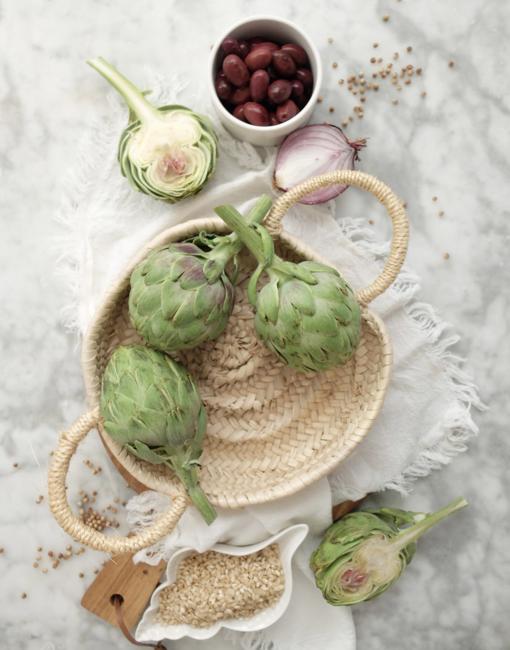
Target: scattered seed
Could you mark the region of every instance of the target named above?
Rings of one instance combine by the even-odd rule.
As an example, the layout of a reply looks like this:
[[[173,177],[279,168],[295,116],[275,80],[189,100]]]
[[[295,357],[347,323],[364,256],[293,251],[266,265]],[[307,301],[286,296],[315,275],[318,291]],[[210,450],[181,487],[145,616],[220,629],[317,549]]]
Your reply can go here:
[[[3,554],[5,550],[3,547],[0,547],[0,554]]]
[[[323,101],[323,97],[321,96],[320,96],[317,98],[317,102],[320,103],[324,102]]]
[[[369,219],[368,222],[371,226],[372,225],[374,224],[374,220],[373,219]]]
[[[394,105],[398,105],[399,101],[398,99],[394,99],[393,101],[392,99],[392,104]]]
[[[328,43],[331,44],[333,43],[333,38],[331,37],[328,38]]]
[[[394,52],[393,57],[394,60],[398,60],[399,58],[399,54],[398,52]]]
[[[338,82],[339,85],[343,85],[344,83],[344,79],[339,79]]]
[[[376,57],[371,57],[370,59],[370,63],[375,64],[376,62]]]
[[[43,574],[47,574],[48,573],[48,569],[47,568],[43,568],[42,571]]]
[[[405,85],[410,85],[412,83],[411,79],[406,79],[404,82]]]
[[[442,210],[438,212],[438,216],[442,218],[444,215],[445,214],[444,211],[443,212]]]
[[[408,206],[407,202],[403,202],[402,205],[405,210]]]
[[[32,564],[33,568],[37,568],[39,567],[39,563],[37,562],[35,562]]]
[[[420,67],[419,66],[416,70],[416,74],[419,75],[423,74],[422,73],[422,68]]]
[[[423,98],[425,98],[427,95],[426,91],[423,91],[420,96]]]
[[[410,53],[411,53],[413,49],[412,46],[407,46],[406,49],[407,52]]]
[[[332,64],[332,68],[334,69],[338,68],[338,64],[337,62],[333,62]]]
[[[377,48],[379,47],[379,43],[378,42],[374,42],[373,44],[373,48]]]
[[[43,495],[39,495],[36,500],[35,503],[38,504],[42,503],[43,499],[44,501],[44,497]]]
[[[345,128],[348,126],[349,122],[347,120],[343,120],[345,121],[342,121],[341,125],[344,129]]]
[[[58,559],[56,560],[52,563],[52,568],[55,569],[58,567],[60,563]]]
[[[450,259],[450,254],[447,252],[446,251],[443,255],[443,259],[446,260]]]
[[[438,198],[437,196],[433,196],[432,199],[433,202],[437,202]]]
[[[365,103],[366,101],[366,97],[360,97],[360,102]]]
[[[79,578],[84,578],[84,574],[85,573],[81,572],[77,575],[79,575]]]
[[[24,599],[28,598],[27,597],[27,593],[26,592],[22,592],[21,594],[21,598]]]
[[[388,22],[390,20],[390,16],[389,15],[385,15],[385,17],[384,15],[382,19],[383,21],[384,22]]]
[[[450,60],[448,64],[449,69],[450,68],[453,68],[455,66],[455,62],[452,60]]]
[[[13,462],[13,468],[17,469],[19,467],[19,463],[15,462],[14,464]]]
[[[54,552],[52,551],[48,551],[48,556],[51,558],[55,557],[54,556]]]

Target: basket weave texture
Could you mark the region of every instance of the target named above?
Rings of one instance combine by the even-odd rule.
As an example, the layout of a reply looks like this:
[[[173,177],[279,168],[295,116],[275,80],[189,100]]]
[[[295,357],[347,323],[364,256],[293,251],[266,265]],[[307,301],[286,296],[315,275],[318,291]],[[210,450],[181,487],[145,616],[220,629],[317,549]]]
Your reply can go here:
[[[308,259],[324,261],[314,252],[281,229],[283,214],[302,196],[321,187],[335,183],[352,184],[372,192],[387,209],[394,225],[391,253],[381,274],[369,287],[358,291],[357,298],[363,304],[361,341],[354,355],[345,365],[320,373],[304,374],[287,367],[257,339],[253,325],[253,312],[246,295],[246,285],[254,265],[246,253],[241,255],[235,307],[225,332],[216,340],[176,356],[194,376],[209,416],[199,481],[214,505],[232,508],[271,501],[294,493],[329,473],[361,441],[380,410],[389,379],[391,366],[391,347],[384,323],[365,306],[369,301],[384,291],[398,274],[407,248],[407,222],[402,203],[388,187],[376,179],[360,172],[334,172],[306,182],[283,195],[275,204],[266,220],[279,256],[294,261]],[[152,250],[170,242],[183,240],[204,231],[226,233],[224,223],[216,218],[192,221],[166,230],[151,242],[131,263],[106,297],[84,341],[82,360],[89,405],[97,413],[102,376],[110,355],[117,346],[142,341],[131,326],[128,313],[129,280],[132,270]],[[182,495],[182,487],[168,468],[148,464],[129,454],[104,431],[98,418],[100,433],[107,448],[128,473],[148,488],[172,495]]]

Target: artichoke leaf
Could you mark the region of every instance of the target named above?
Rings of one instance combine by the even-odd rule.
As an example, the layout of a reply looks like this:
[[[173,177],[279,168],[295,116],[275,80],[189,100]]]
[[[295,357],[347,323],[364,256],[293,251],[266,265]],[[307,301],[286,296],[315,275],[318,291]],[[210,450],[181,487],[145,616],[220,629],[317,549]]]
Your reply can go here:
[[[169,460],[153,450],[143,442],[137,440],[133,443],[129,443],[125,445],[126,449],[127,449],[134,455],[140,459],[153,464],[165,464]]]

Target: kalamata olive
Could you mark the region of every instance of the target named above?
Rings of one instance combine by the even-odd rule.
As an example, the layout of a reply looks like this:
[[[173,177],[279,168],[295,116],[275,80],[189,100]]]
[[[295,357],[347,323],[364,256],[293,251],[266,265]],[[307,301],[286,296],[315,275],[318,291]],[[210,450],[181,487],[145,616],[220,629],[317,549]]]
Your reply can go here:
[[[296,115],[299,111],[298,107],[294,101],[289,99],[282,104],[280,104],[276,110],[276,114],[277,118],[280,123],[284,122],[290,119]]]
[[[278,50],[280,46],[273,42],[265,41],[260,41],[262,42],[253,43],[251,47],[252,50],[262,47],[268,49],[272,52]]]
[[[313,85],[313,77],[312,73],[309,69],[305,68],[298,68],[296,72],[296,79],[300,81],[306,89],[310,89]]]
[[[250,86],[246,86],[244,87],[235,89],[231,96],[230,100],[234,105],[243,104],[251,99]]]
[[[233,113],[234,117],[235,117],[240,120],[246,122],[246,119],[244,114],[244,110],[245,104],[239,104],[234,108]]]
[[[251,97],[254,101],[259,102],[266,98],[269,84],[269,76],[266,70],[256,70],[252,75],[250,81],[250,89]]]
[[[266,108],[262,104],[254,102],[247,102],[244,106],[244,115],[246,120],[250,123],[256,126],[268,126],[270,122],[269,118],[269,114]]]
[[[240,48],[239,41],[232,37],[226,37],[221,44],[221,48],[225,54],[235,54],[240,55]]]
[[[304,87],[301,81],[297,80],[295,80],[291,82],[291,94],[294,99],[299,99],[303,98],[304,94]]]
[[[277,125],[280,123],[277,118],[275,113],[271,111],[270,116],[270,122],[271,126],[276,125]]]
[[[239,55],[244,59],[249,52],[250,50],[250,45],[248,41],[246,40],[242,39],[240,40],[239,41]]]
[[[291,94],[292,88],[291,82],[287,80],[280,79],[272,82],[269,86],[267,90],[267,94],[271,101],[276,104],[280,104],[288,100]]]
[[[272,63],[274,68],[279,76],[287,78],[293,77],[296,72],[296,65],[294,61],[289,54],[281,50],[277,50],[272,53]]]
[[[216,79],[215,84],[216,93],[220,99],[225,101],[229,100],[232,94],[232,87],[226,79],[220,78],[219,75]]]
[[[268,49],[264,47],[258,47],[255,49],[251,50],[249,54],[245,57],[245,62],[249,69],[253,71],[260,69],[266,68],[271,61],[272,57],[272,52]]]
[[[242,59],[235,54],[228,54],[223,62],[222,68],[229,82],[238,87],[241,87],[247,85],[249,81],[249,71]]]
[[[294,44],[290,44],[281,45],[281,50],[289,54],[294,61],[298,66],[309,66],[309,61],[308,56],[305,50],[300,45]]]

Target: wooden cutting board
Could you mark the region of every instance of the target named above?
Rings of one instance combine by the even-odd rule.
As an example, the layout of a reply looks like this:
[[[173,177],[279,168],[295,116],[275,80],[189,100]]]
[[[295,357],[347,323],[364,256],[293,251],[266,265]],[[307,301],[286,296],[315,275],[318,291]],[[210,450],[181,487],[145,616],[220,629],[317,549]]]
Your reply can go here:
[[[84,594],[81,602],[82,606],[92,613],[113,625],[118,627],[114,606],[112,600],[115,595],[121,596],[123,617],[127,627],[131,630],[137,625],[150,600],[152,594],[158,585],[167,563],[163,561],[154,566],[143,563],[134,564],[132,560],[133,554],[126,553],[110,559]]]

